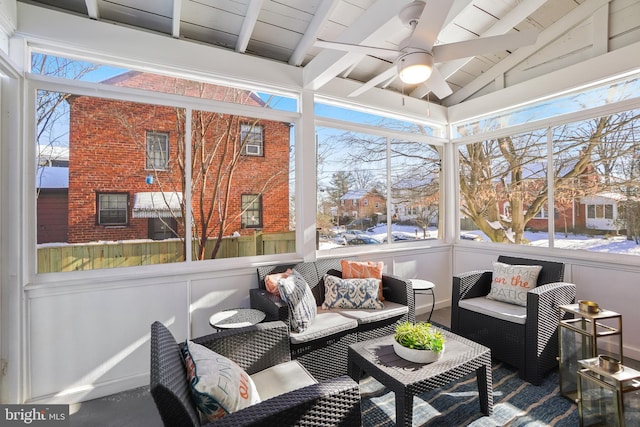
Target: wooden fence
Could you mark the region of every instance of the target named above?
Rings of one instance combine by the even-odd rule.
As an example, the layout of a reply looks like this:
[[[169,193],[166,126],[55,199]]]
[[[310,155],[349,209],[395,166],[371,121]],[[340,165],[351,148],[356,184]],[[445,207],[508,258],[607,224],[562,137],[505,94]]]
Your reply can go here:
[[[181,262],[184,260],[183,249],[183,242],[179,239],[169,239],[160,241],[127,241],[88,243],[82,244],[46,245],[38,247],[37,252],[38,273],[88,270]],[[265,234],[257,233],[251,236],[229,237],[223,238],[216,259],[259,255],[263,255],[295,252],[295,230],[290,232]],[[205,253],[211,254],[217,239],[208,239]],[[192,254],[197,254],[197,242],[193,241]]]

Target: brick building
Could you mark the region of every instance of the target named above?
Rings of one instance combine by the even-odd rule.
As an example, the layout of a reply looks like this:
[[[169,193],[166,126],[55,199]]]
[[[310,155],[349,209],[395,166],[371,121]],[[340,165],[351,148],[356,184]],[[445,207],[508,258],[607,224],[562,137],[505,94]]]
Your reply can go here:
[[[84,96],[74,96],[69,99],[70,109],[68,215],[68,243],[77,243],[104,240],[159,239],[184,235],[183,219],[185,215],[183,178],[184,134],[184,109]],[[210,210],[212,217],[208,224],[209,233],[216,233],[220,226],[219,212],[227,208],[226,224],[223,234],[228,235],[236,231],[245,234],[259,228],[266,232],[289,231],[289,160],[290,124],[194,110],[192,121],[192,150],[194,159],[211,158],[211,163],[193,161],[192,210],[194,224],[193,231],[199,235],[203,227],[203,218]],[[259,97],[252,92],[138,72],[128,72],[104,82],[111,85],[133,87],[257,106],[264,106]],[[236,163],[227,198],[225,190],[232,162]],[[232,156],[219,154],[223,149],[236,154]]]

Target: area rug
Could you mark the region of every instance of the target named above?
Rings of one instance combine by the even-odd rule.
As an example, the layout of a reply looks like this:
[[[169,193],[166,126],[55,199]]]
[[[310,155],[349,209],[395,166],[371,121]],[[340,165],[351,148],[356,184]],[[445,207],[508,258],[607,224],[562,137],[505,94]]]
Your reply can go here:
[[[540,386],[534,386],[520,379],[517,370],[505,364],[494,361],[492,368],[493,375],[494,411],[492,416],[486,416],[480,412],[477,384],[475,375],[470,375],[444,388],[427,392],[414,398],[413,426],[444,426],[448,427],[467,426],[531,426],[540,427],[545,426],[574,427],[579,425],[577,405],[561,395],[559,389],[559,379],[557,370],[551,373]],[[378,427],[395,426],[395,395],[372,377],[364,377],[360,382],[364,427]]]

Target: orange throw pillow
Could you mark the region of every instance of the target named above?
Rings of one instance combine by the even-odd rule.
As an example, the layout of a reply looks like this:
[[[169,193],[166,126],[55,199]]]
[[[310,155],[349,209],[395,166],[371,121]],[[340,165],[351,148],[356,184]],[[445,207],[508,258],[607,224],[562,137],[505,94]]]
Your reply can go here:
[[[384,265],[382,261],[378,262],[341,260],[342,274],[342,279],[369,278],[382,279],[382,273]],[[379,297],[379,301],[384,301],[382,289],[382,282],[380,282]]]
[[[292,269],[288,269],[284,272],[271,274],[265,277],[265,287],[268,292],[275,295],[280,295],[280,293],[277,285],[279,278],[287,278],[292,273]]]

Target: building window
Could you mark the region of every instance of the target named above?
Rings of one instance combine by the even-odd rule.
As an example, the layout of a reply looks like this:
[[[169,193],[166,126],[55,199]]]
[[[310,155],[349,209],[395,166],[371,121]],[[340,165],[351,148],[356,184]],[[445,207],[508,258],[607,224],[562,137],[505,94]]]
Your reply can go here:
[[[98,219],[97,221],[99,225],[126,225],[128,222],[128,193],[97,193],[97,207]]]
[[[153,132],[147,132],[146,137],[146,168],[154,170],[168,170],[169,139],[169,133]]]
[[[241,134],[242,154],[249,156],[263,156],[264,139],[263,135],[263,126],[254,124],[241,124]]]
[[[257,194],[246,194],[241,196],[242,208],[242,228],[262,228],[262,205],[261,196]]]

